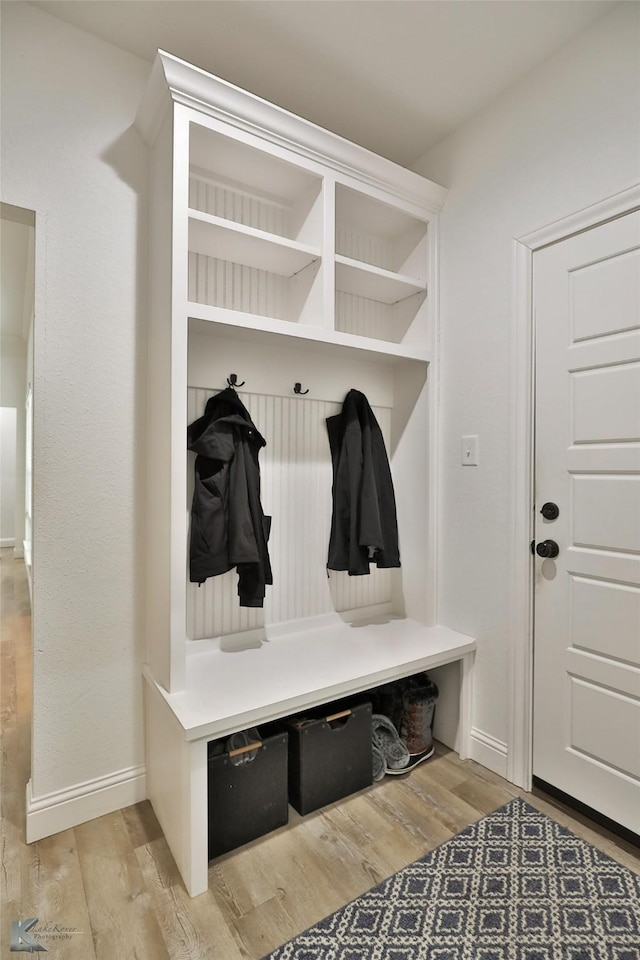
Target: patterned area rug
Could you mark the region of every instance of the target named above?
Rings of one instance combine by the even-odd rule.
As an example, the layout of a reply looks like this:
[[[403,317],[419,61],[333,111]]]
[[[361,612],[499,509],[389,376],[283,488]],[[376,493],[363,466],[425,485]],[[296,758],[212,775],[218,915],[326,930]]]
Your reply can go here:
[[[640,878],[520,799],[516,799],[482,819],[269,955],[263,960],[640,960]]]

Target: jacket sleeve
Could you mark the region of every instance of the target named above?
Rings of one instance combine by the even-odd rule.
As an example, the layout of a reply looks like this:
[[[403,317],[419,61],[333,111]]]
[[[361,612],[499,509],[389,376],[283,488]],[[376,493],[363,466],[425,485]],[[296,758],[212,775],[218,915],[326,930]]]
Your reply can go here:
[[[367,422],[362,428],[361,439],[362,449],[361,481],[357,508],[358,516],[358,542],[360,546],[378,550],[383,548],[384,541],[380,511],[380,494],[377,486],[372,447],[372,434],[370,426]]]

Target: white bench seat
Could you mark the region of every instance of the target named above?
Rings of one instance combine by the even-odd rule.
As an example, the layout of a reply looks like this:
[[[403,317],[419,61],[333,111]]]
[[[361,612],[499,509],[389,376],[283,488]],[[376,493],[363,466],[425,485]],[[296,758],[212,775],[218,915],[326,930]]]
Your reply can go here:
[[[341,620],[314,629],[272,636],[244,649],[210,649],[187,657],[186,690],[170,694],[158,688],[183,728],[187,740],[216,738],[351,694],[358,693],[387,682],[461,659],[475,649],[475,640],[443,626],[427,627],[411,619],[386,617],[374,622],[348,623]]]
[[[145,670],[147,765],[147,792],[191,897],[206,891],[208,880],[207,845],[208,816],[207,799],[207,745],[209,741],[346,696],[362,692],[389,681],[458,661],[461,661],[458,724],[459,754],[467,756],[470,721],[472,661],[477,641],[444,626],[427,627],[410,619],[386,616],[377,621],[350,624],[337,617],[305,631],[289,626],[252,641],[228,638],[219,645],[196,642],[187,660],[185,689],[170,694],[154,681],[149,671]]]

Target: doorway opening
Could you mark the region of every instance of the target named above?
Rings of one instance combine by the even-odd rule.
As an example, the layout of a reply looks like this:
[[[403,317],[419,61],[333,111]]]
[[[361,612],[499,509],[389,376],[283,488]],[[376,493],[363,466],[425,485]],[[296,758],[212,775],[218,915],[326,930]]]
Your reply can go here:
[[[3,202],[0,206],[0,339],[1,373],[0,384],[0,406],[2,410],[2,474],[3,484],[0,547],[12,547],[14,557],[22,559],[27,554],[29,579],[31,572],[31,516],[26,517],[31,508],[31,426],[33,378],[33,332],[35,289],[35,212]]]
[[[0,475],[0,561],[2,572],[2,649],[4,665],[2,690],[3,738],[2,762],[11,764],[11,771],[2,770],[3,780],[15,783],[19,791],[11,791],[8,803],[10,820],[24,831],[25,815],[24,800],[26,784],[30,776],[32,696],[32,636],[31,625],[33,552],[32,547],[32,465],[33,351],[35,291],[35,212],[3,202],[0,206]]]

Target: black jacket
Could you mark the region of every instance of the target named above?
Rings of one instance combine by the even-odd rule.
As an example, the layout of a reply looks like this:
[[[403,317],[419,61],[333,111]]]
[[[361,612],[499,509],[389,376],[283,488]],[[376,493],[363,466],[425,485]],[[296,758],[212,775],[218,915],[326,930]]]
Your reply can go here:
[[[265,585],[273,583],[267,544],[271,518],[264,516],[260,500],[260,476],[258,454],[265,441],[253,424],[247,410],[234,390],[226,389],[207,401],[204,415],[188,427],[188,449],[196,453],[195,470],[195,484],[191,515],[190,558],[190,580],[199,583],[236,567],[238,572],[238,591],[241,607],[263,607]]]
[[[344,402],[341,414],[328,418],[327,423],[333,468],[333,510],[327,567],[334,570],[348,570],[350,575],[368,574],[370,562],[385,568],[400,566],[395,498],[391,474],[383,437],[378,423],[364,394],[356,390],[350,390]]]

